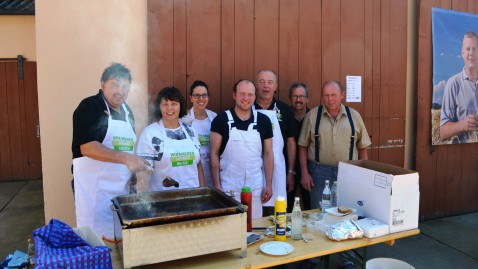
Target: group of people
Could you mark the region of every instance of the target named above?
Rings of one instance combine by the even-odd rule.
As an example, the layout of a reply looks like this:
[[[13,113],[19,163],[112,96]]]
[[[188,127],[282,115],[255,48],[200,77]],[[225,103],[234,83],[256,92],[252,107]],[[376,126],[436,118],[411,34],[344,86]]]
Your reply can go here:
[[[73,117],[73,167],[77,226],[92,226],[96,232],[110,239],[114,236],[113,215],[109,207],[111,198],[131,192],[162,191],[177,188],[212,187],[232,195],[239,201],[242,186],[250,186],[252,194],[252,217],[256,218],[273,215],[276,196],[288,197],[288,212],[292,210],[294,197],[300,192],[305,210],[318,208],[325,181],[336,179],[338,162],[354,159],[367,159],[367,148],[372,144],[359,112],[342,104],[345,93],[339,81],[327,81],[322,88],[322,105],[310,110],[307,106],[309,99],[309,89],[305,83],[293,83],[289,89],[290,106],[274,98],[278,85],[277,75],[271,70],[262,70],[257,73],[255,81],[240,80],[234,84],[232,91],[235,107],[217,114],[207,108],[210,95],[208,85],[201,81],[194,81],[188,93],[193,106],[188,110],[185,98],[177,88],[167,87],[159,91],[155,104],[156,121],[144,128],[137,142],[132,111],[125,102],[131,85],[130,71],[123,64],[115,63],[105,69],[101,78],[101,88],[97,95],[84,99],[75,111]],[[135,184],[131,186],[132,177]]]

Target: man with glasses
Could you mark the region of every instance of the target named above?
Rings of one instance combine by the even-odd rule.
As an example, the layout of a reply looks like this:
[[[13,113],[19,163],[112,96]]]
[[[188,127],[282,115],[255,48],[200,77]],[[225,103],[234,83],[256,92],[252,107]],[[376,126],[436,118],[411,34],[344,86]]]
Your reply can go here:
[[[263,216],[274,215],[274,204],[277,196],[287,197],[287,192],[291,192],[294,187],[295,163],[296,153],[296,145],[295,138],[298,134],[298,130],[294,122],[294,117],[292,111],[288,105],[274,98],[274,95],[278,87],[278,81],[277,76],[272,70],[260,70],[257,74],[256,80],[257,96],[254,107],[257,111],[268,116],[272,123],[274,136],[273,139],[274,163],[274,169],[272,185],[273,193],[273,197],[268,202],[263,204]],[[291,213],[292,207],[288,207],[287,211]]]
[[[307,106],[309,98],[309,90],[308,86],[304,83],[300,82],[294,82],[289,88],[289,95],[291,106],[291,108],[295,118],[295,123],[299,131],[302,126],[303,120],[306,114],[310,110]],[[310,193],[304,189],[301,183],[301,175],[299,159],[297,154],[295,159],[295,163],[296,173],[294,177],[294,187],[292,191],[288,193],[287,202],[288,200],[288,208],[292,209],[294,202],[294,198],[299,188],[304,210],[310,210]],[[299,132],[295,137],[295,141],[297,142],[299,137]],[[298,145],[297,144],[296,152],[298,153]]]

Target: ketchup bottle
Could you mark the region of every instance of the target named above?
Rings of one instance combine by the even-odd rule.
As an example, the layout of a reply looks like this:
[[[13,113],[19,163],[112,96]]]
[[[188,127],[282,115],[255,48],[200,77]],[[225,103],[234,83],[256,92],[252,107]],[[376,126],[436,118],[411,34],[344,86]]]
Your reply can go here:
[[[241,198],[241,202],[242,204],[247,206],[247,232],[251,232],[252,230],[252,197],[251,188],[249,187],[244,186],[243,188],[242,186]]]

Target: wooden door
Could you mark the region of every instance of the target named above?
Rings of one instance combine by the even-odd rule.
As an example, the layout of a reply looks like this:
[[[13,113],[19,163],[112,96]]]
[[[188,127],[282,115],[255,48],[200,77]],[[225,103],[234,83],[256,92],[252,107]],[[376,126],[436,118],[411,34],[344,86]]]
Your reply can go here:
[[[4,60],[0,61],[0,137],[1,144],[0,151],[0,181],[13,180],[38,179],[42,178],[41,161],[40,137],[38,105],[37,84],[36,62],[28,62],[19,56],[18,60]]]

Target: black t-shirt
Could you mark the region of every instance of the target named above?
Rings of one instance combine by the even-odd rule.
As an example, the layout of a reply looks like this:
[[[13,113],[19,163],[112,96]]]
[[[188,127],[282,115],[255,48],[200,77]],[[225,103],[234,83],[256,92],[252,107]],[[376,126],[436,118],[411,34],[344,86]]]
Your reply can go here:
[[[73,131],[72,148],[73,158],[78,158],[83,156],[80,150],[80,145],[93,141],[97,141],[101,143],[105,138],[108,127],[108,111],[101,89],[98,94],[83,99],[73,113]],[[126,121],[126,114],[122,107],[119,112],[111,108],[110,108],[111,117],[115,120],[119,120]],[[133,114],[128,105],[125,105],[129,113],[129,121],[134,130],[135,124]]]
[[[211,132],[216,132],[222,136],[221,146],[220,148],[219,155],[222,155],[228,141],[229,137],[229,131],[228,118],[226,112],[222,112],[215,117],[211,124]],[[261,140],[262,141],[273,137],[272,125],[270,119],[266,116],[260,113],[257,113],[257,130],[260,134]],[[253,116],[247,120],[243,121],[239,118],[237,116],[234,109],[230,109],[234,122],[235,126],[238,130],[242,130],[246,131],[249,125],[254,122]]]
[[[285,158],[286,164],[286,169],[288,166],[287,139],[290,137],[298,137],[299,135],[300,129],[297,129],[297,125],[295,123],[295,118],[293,112],[290,107],[290,106],[281,101],[274,98],[271,104],[266,110],[274,110],[276,104],[278,111],[278,120],[282,136],[284,143],[283,153]],[[263,109],[256,102],[254,107],[258,110]]]

